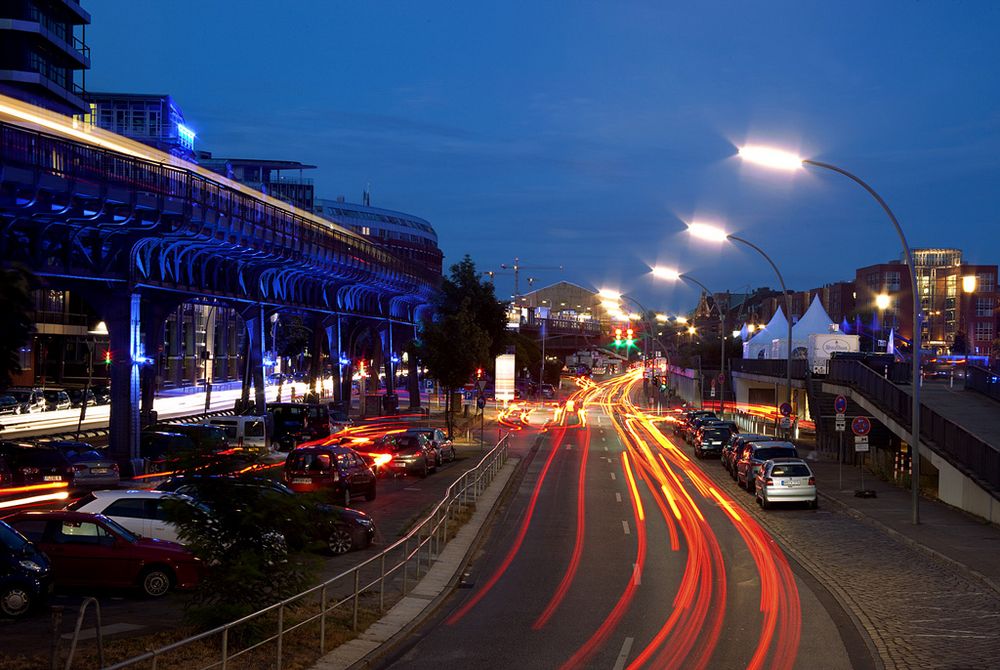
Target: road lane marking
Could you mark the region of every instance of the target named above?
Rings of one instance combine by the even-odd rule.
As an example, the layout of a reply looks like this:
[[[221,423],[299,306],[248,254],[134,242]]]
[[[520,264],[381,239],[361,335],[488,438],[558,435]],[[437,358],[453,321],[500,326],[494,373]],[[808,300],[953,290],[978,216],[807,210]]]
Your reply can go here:
[[[634,641],[634,638],[630,637],[626,637],[623,642],[623,644],[615,663],[613,670],[623,670],[625,667],[627,659]]]
[[[622,502],[622,498],[620,493],[618,492],[615,493],[616,500],[619,504],[620,503]]]
[[[606,444],[604,447],[605,451],[610,451],[609,447]]]
[[[616,476],[614,472],[610,473],[610,476],[612,480],[616,480]]]
[[[622,520],[622,524],[624,533],[626,535],[630,535],[631,533],[629,525],[627,521],[628,520]]]
[[[606,437],[602,435],[601,439],[602,441],[606,441]]]

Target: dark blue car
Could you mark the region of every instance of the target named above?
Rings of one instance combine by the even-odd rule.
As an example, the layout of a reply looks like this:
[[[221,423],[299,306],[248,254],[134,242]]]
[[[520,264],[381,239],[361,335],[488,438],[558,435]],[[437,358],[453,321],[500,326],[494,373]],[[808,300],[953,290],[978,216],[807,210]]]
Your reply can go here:
[[[32,543],[4,522],[0,520],[0,615],[7,617],[22,617],[47,596],[51,588],[51,575],[49,562],[45,555],[37,551]]]

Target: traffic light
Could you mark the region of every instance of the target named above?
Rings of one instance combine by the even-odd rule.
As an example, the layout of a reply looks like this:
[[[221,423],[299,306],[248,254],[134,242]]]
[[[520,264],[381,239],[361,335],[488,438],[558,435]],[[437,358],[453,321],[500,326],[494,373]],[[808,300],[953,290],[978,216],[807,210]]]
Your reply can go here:
[[[622,328],[619,327],[615,328],[615,334],[614,347],[618,347],[622,346]]]
[[[483,375],[483,368],[480,367],[476,369],[476,378],[478,379],[482,379]]]
[[[104,362],[104,364],[109,366],[111,363],[111,353],[110,349],[109,349],[105,351]]]
[[[632,327],[628,327],[626,333],[627,337],[626,340],[626,347],[631,348],[634,344],[634,332]]]

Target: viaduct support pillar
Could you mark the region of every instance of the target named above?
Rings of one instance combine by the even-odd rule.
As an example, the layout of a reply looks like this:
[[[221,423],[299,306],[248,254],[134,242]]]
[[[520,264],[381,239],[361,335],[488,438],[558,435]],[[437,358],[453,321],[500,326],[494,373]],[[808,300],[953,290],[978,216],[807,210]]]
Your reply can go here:
[[[341,361],[344,357],[342,345],[341,318],[338,314],[333,320],[327,320],[324,325],[324,330],[326,334],[331,363],[332,375],[333,399],[338,402],[343,402],[345,399],[342,382],[343,374],[343,365]],[[344,410],[350,412],[349,394],[344,405]]]
[[[243,386],[243,399],[248,399],[250,382],[254,388],[254,405],[256,414],[263,415],[266,410],[266,405],[264,379],[264,341],[265,315],[263,305],[248,306],[241,312],[247,331],[247,340]]]
[[[141,296],[138,290],[113,292],[107,304],[105,318],[110,340],[110,412],[109,435],[110,455],[123,465],[139,458],[140,404],[140,359],[144,355],[141,349]]]
[[[408,355],[408,368],[407,383],[409,394],[409,408],[416,409],[421,407],[420,382],[418,375],[419,371],[419,364],[415,336],[416,338],[416,330],[414,327],[414,339],[407,345]]]

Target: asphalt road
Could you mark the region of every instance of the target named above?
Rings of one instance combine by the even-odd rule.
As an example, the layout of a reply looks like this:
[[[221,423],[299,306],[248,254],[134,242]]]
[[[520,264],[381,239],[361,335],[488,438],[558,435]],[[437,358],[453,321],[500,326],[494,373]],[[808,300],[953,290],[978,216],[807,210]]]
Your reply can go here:
[[[470,568],[467,587],[459,589],[380,666],[409,669],[451,667],[497,668],[626,667],[839,669],[872,666],[869,654],[846,615],[814,580],[786,560],[780,548],[743,507],[704,476],[700,464],[689,459],[690,451],[657,441],[651,424],[638,421],[622,386],[607,385],[577,399],[587,407],[587,425],[553,429],[544,436],[537,451],[525,459],[518,488],[506,500]]]

